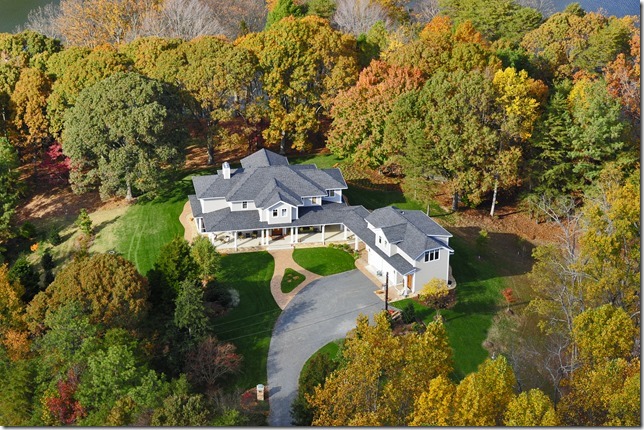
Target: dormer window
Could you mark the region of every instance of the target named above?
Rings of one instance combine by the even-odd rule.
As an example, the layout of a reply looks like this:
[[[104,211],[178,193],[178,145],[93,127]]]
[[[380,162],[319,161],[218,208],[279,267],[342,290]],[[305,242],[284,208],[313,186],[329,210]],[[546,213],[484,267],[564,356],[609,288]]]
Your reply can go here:
[[[281,211],[281,216],[284,217],[287,215],[287,210],[286,208],[282,208]]]
[[[335,190],[328,190],[328,197],[334,197],[335,195]]]
[[[318,197],[312,197],[312,204],[319,204]]]
[[[425,254],[425,256],[424,261],[427,262],[437,260],[439,259],[439,250],[437,249],[438,250],[427,251]]]
[[[277,209],[273,209],[272,214],[273,217],[277,217],[278,215],[278,211]]]
[[[378,236],[378,243],[381,244],[382,244],[382,236]]]
[[[248,203],[247,201],[243,201],[242,204],[242,209],[247,209],[248,207]]]

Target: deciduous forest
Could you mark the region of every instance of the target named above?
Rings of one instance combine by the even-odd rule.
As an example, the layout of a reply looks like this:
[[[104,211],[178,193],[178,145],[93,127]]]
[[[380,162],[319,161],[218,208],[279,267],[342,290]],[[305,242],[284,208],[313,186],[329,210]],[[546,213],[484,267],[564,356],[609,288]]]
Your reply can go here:
[[[617,17],[584,10],[577,2],[556,13],[549,1],[515,0],[152,0],[63,0],[32,12],[23,32],[0,34],[0,374],[0,425],[67,425],[262,425],[264,418],[241,408],[230,382],[247,364],[233,343],[218,339],[213,332],[211,303],[236,301],[216,288],[223,271],[221,257],[206,239],[190,243],[178,238],[164,245],[152,269],[144,273],[121,255],[89,252],[82,239],[70,260],[54,263],[46,250],[35,264],[16,251],[19,240],[32,237],[30,224],[16,221],[16,211],[38,182],[69,187],[77,194],[98,193],[101,199],[152,199],[164,193],[185,165],[188,146],[197,146],[212,166],[221,152],[236,150],[246,154],[263,147],[293,156],[324,148],[339,159],[400,181],[404,192],[424,202],[447,193],[453,214],[464,208],[483,208],[494,218],[499,200],[521,207],[559,232],[555,241],[534,247],[529,302],[515,312],[498,312],[484,344],[492,356],[462,380],[452,377],[452,354],[441,321],[430,324],[423,334],[393,335],[384,316],[371,325],[363,319],[347,338],[338,362],[320,364],[321,374],[299,389],[299,423],[319,425],[584,425],[640,426],[640,17]],[[94,227],[85,212],[76,223],[88,241]],[[56,231],[42,242],[60,241]]]

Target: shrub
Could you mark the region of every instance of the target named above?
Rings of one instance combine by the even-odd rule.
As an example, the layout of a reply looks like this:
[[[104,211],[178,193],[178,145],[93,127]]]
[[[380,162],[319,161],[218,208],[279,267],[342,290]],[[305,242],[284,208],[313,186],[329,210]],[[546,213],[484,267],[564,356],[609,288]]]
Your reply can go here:
[[[48,271],[54,268],[55,264],[52,257],[50,249],[46,248],[44,251],[41,258],[41,264],[44,270]]]
[[[55,228],[50,231],[47,237],[47,241],[53,246],[56,246],[63,242],[58,228]]]
[[[405,324],[409,324],[415,321],[415,309],[412,303],[408,303],[405,306],[401,311],[402,319]]]
[[[86,209],[82,208],[77,219],[74,223],[77,225],[81,232],[85,233],[88,236],[92,234],[93,227],[91,219],[87,213]]]
[[[19,282],[24,287],[25,291],[23,298],[25,302],[30,302],[39,291],[39,275],[33,267],[28,261],[24,255],[18,258],[9,271],[9,278],[11,282]]]
[[[35,237],[37,233],[37,229],[33,224],[29,222],[25,222],[25,223],[21,225],[18,232],[19,236],[20,236],[26,239],[34,238]]]

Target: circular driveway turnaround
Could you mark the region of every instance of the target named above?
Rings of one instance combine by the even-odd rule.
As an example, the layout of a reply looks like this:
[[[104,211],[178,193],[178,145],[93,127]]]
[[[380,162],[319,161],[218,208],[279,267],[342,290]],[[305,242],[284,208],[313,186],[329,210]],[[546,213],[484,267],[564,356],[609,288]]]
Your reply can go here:
[[[270,405],[269,426],[291,426],[290,407],[297,394],[299,375],[304,364],[309,357],[324,345],[336,339],[345,337],[346,333],[355,327],[356,319],[360,313],[371,316],[384,308],[384,302],[374,294],[375,286],[363,273],[356,269],[351,271],[325,277],[311,283],[296,295],[286,307],[278,319],[272,334],[267,363],[269,401]]]

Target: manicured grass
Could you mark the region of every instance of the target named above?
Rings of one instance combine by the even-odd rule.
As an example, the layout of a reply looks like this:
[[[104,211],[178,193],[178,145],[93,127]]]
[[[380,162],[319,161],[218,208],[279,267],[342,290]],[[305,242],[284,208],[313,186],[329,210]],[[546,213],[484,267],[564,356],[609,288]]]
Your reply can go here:
[[[127,258],[134,262],[140,272],[146,274],[156,261],[162,246],[177,236],[183,236],[185,230],[178,219],[187,200],[187,195],[192,192],[192,184],[189,177],[182,180],[177,182],[172,190],[150,201],[139,202],[134,206],[119,220],[120,228],[117,232],[117,240],[116,251],[121,253]]]
[[[355,261],[352,255],[342,250],[329,247],[317,247],[313,248],[302,248],[293,250],[293,258],[295,262],[305,269],[322,276],[326,276],[351,270],[355,268]]]
[[[242,253],[225,255],[222,259],[222,267],[220,276],[218,280],[222,288],[231,288],[238,291],[240,300],[238,306],[230,310],[228,314],[212,321],[212,326],[216,335],[220,340],[229,341],[236,345],[238,352],[244,356],[241,373],[235,376],[230,388],[248,389],[260,383],[267,384],[267,372],[266,365],[271,336],[275,322],[281,311],[274,300],[270,290],[270,282],[274,269],[274,259],[268,252],[256,252],[254,253]]]
[[[314,164],[320,169],[331,168],[345,161],[341,159],[332,154],[323,154],[321,155],[308,155],[295,158],[296,157],[289,157],[289,164]]]
[[[289,293],[292,291],[300,284],[305,280],[305,276],[298,272],[290,268],[286,268],[281,282],[281,289],[282,293]]]
[[[337,356],[341,346],[345,339],[341,338],[328,343],[321,348],[317,351],[307,360],[302,369],[301,374],[306,370],[313,358],[319,355],[325,355],[334,360]]]
[[[454,248],[455,254],[451,259],[454,276],[457,282],[457,304],[453,309],[441,311],[448,334],[450,343],[454,351],[455,377],[459,379],[476,370],[477,366],[488,357],[488,352],[483,348],[482,344],[486,337],[494,316],[498,312],[501,296],[500,292],[505,286],[504,279],[498,275],[493,262],[479,260],[473,252],[460,238],[455,236],[450,241],[450,246]],[[413,303],[417,315],[427,323],[433,321],[434,311],[421,305],[412,299],[405,299],[392,304],[400,309],[409,302]]]
[[[140,273],[145,275],[157,260],[161,247],[175,237],[184,235],[184,229],[179,220],[179,216],[187,200],[187,195],[193,192],[190,177],[186,177],[182,180],[175,182],[173,188],[152,200],[141,199],[110,225],[106,226],[103,231],[98,233],[95,244],[89,251],[104,252],[108,249],[113,249],[135,264]]]

